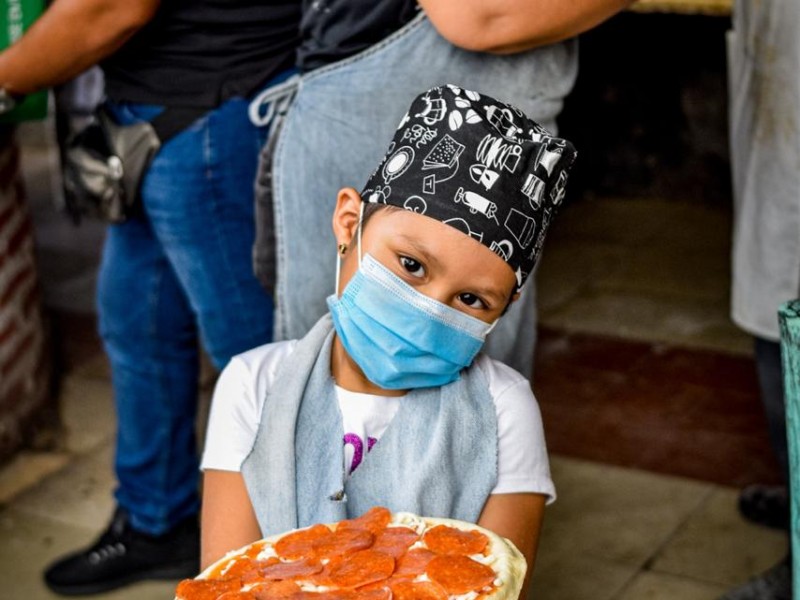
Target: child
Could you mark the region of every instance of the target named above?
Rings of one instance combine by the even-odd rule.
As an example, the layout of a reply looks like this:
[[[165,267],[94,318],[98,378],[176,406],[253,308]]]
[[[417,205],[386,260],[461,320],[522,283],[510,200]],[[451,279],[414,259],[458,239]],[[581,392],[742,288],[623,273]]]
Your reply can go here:
[[[515,108],[476,92],[445,85],[418,96],[403,118],[386,155],[360,195],[352,187],[340,190],[332,222],[340,256],[334,294],[328,300],[330,311],[302,340],[269,344],[235,357],[222,373],[214,395],[203,462],[202,562],[205,567],[226,552],[265,536],[318,522],[333,522],[361,514],[373,506],[474,522],[512,540],[526,556],[531,573],[545,503],[554,499],[540,415],[528,381],[508,367],[478,353],[487,334],[516,296],[537,261],[551,217],[562,201],[568,170],[576,155],[569,142],[553,137]]]

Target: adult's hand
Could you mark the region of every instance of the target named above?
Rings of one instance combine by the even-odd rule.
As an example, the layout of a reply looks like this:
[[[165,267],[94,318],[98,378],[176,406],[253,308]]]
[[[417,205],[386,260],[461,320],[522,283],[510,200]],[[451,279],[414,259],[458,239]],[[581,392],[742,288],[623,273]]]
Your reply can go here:
[[[152,19],[161,0],[55,0],[47,10],[17,42],[0,54],[0,86],[13,93],[26,94],[67,81],[112,54],[128,41],[133,34]]]
[[[455,45],[465,49],[500,54],[509,54],[561,41],[579,34],[597,25],[631,4],[635,0],[491,0],[418,0],[430,20],[442,36]]]

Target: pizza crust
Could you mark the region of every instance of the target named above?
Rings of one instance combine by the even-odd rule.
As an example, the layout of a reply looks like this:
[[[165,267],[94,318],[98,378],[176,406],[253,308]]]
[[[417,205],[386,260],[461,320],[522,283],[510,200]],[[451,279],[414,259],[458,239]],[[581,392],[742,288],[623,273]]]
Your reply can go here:
[[[449,600],[474,600],[478,598],[496,600],[515,600],[519,597],[527,567],[524,557],[512,542],[486,529],[474,524],[453,519],[425,517],[406,512],[391,514],[391,519],[387,527],[407,527],[414,530],[421,536],[427,531],[438,525],[443,525],[466,531],[476,531],[485,535],[489,541],[484,553],[469,556],[474,560],[492,568],[496,575],[492,588],[489,592],[474,591],[458,595],[450,595]],[[209,579],[214,573],[219,573],[216,578],[224,577],[225,570],[221,570],[227,564],[229,568],[233,563],[232,559],[246,554],[257,544],[264,545],[256,557],[259,561],[278,556],[273,547],[276,542],[285,536],[296,531],[301,531],[307,527],[271,536],[230,552],[200,573],[195,579]],[[309,584],[301,586],[308,591],[325,591],[329,588]],[[425,547],[421,539],[410,546],[409,550],[419,547]],[[414,581],[429,581],[427,574],[423,573]],[[337,524],[328,524],[328,528],[335,529]],[[176,596],[174,600],[182,600]]]

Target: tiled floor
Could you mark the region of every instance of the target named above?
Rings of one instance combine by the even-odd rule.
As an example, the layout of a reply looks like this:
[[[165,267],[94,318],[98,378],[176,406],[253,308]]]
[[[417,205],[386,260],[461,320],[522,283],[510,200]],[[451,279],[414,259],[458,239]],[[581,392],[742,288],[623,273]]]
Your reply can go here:
[[[785,552],[785,535],[744,523],[736,511],[737,487],[745,482],[778,477],[766,443],[747,340],[727,319],[727,253],[729,216],[725,211],[665,202],[605,200],[580,203],[569,208],[551,237],[540,275],[541,330],[534,386],[541,401],[559,499],[548,509],[532,595],[538,600],[713,600],[724,590],[775,563]],[[111,466],[114,419],[107,368],[93,332],[93,319],[72,317],[61,322],[68,357],[62,399],[65,432],[63,448],[49,453],[25,452],[0,469],[0,578],[3,582],[3,598],[33,600],[52,598],[40,581],[41,568],[54,558],[91,540],[104,525],[113,507]],[[98,597],[106,599],[170,599],[172,583],[147,583]],[[212,376],[207,372],[203,395],[207,398]]]

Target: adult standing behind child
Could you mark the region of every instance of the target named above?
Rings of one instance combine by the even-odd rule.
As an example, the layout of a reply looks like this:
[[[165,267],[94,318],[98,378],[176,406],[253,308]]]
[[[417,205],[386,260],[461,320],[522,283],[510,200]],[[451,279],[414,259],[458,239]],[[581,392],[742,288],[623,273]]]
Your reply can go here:
[[[784,486],[751,485],[740,494],[740,508],[744,516],[758,523],[784,529],[790,531],[788,485],[789,463],[778,313],[780,304],[800,297],[800,128],[800,3],[793,1],[753,2],[739,0],[734,4],[733,29],[729,37],[731,150],[734,199],[734,219],[732,266],[732,317],[735,323],[754,337],[754,352],[760,388],[771,444],[784,478]],[[724,595],[723,600],[789,600],[792,596],[791,547],[785,559],[761,575]]]
[[[577,45],[572,38],[629,5],[632,0],[517,0],[503,3],[461,0],[409,0],[332,0],[324,3],[305,0],[297,65],[304,75],[275,147],[266,149],[259,168],[257,223],[260,229],[255,246],[255,269],[265,287],[275,290],[277,340],[302,337],[325,311],[328,289],[324,273],[335,265],[323,248],[336,191],[354,181],[363,181],[384,151],[380,141],[391,134],[396,114],[403,111],[419,90],[455,80],[476,91],[489,91],[520,108],[528,115],[552,131],[564,98],[573,87],[577,66]],[[534,286],[530,285],[486,343],[489,354],[530,376],[536,335]],[[476,161],[475,177],[488,179],[515,159],[501,146],[487,146]],[[313,199],[318,210],[308,210],[307,202]],[[434,111],[427,120],[431,124],[437,119]]]
[[[162,145],[146,172],[141,189],[142,213],[109,227],[103,252],[97,300],[100,330],[111,365],[118,426],[115,462],[117,508],[109,526],[96,542],[49,567],[44,580],[53,591],[68,594],[93,594],[145,578],[180,578],[196,571],[199,556],[197,443],[195,438],[199,369],[199,339],[217,367],[222,369],[232,355],[272,339],[272,302],[252,274],[250,259],[254,229],[252,188],[258,153],[267,132],[247,119],[251,94],[285,77],[293,65],[300,11],[299,0],[182,0],[56,0],[23,37],[0,56],[0,91],[7,99],[66,81],[97,62],[103,67],[110,112],[121,125],[152,119],[166,108],[195,112],[195,120]]]
[[[202,555],[206,566],[226,552],[272,534],[318,522],[333,522],[356,516],[377,505],[427,516],[456,518],[477,523],[515,542],[533,568],[544,507],[554,496],[540,414],[528,381],[515,370],[479,353],[486,337],[519,294],[534,268],[553,217],[560,206],[575,151],[567,141],[552,136],[515,107],[476,92],[450,85],[428,90],[416,98],[402,118],[387,152],[360,194],[353,187],[339,190],[328,248],[337,261],[334,293],[326,300],[330,309],[303,339],[267,344],[234,358],[222,374],[215,390],[202,466],[204,473]],[[519,157],[514,166],[497,174],[488,188],[471,176],[472,166],[487,139],[502,141]],[[428,176],[445,165],[450,176],[432,186]],[[443,117],[435,128],[425,122],[432,110]],[[408,135],[421,129],[429,133],[409,146]],[[478,204],[495,207],[491,212],[471,209]],[[306,200],[307,210],[319,210],[313,198]],[[537,182],[535,194],[527,192],[531,180]],[[334,284],[333,269],[327,275],[329,286]]]

